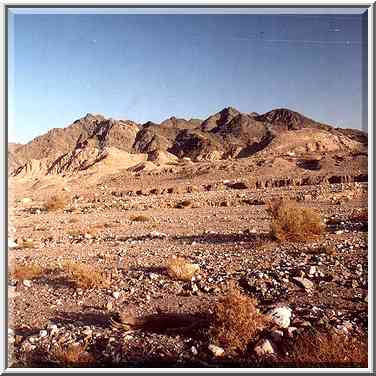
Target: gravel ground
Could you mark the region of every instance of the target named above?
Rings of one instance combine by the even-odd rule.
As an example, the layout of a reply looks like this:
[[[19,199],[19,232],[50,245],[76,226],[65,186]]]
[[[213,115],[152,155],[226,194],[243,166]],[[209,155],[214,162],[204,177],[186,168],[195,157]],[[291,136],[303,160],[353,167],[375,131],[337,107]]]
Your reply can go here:
[[[333,198],[340,189],[334,184],[325,196],[320,187],[309,186],[292,189],[241,190],[235,189],[163,194],[134,195],[121,197],[109,186],[87,195],[79,191],[63,209],[44,211],[41,200],[34,196],[30,203],[18,196],[13,205],[9,238],[15,246],[9,248],[10,272],[15,265],[39,265],[46,271],[38,278],[22,280],[9,275],[9,359],[12,367],[34,366],[57,367],[62,365],[50,355],[55,348],[82,345],[95,357],[90,366],[127,367],[244,367],[265,365],[264,357],[255,350],[255,343],[250,345],[245,353],[236,357],[230,357],[212,348],[205,319],[210,315],[214,304],[224,292],[229,281],[236,280],[244,294],[257,298],[259,310],[266,314],[274,307],[288,307],[291,311],[289,326],[281,330],[283,339],[281,343],[264,334],[272,342],[273,352],[267,359],[274,366],[281,366],[280,359],[288,360],[283,343],[294,339],[298,332],[329,327],[342,334],[359,338],[367,335],[368,303],[368,266],[367,223],[365,219],[353,220],[354,213],[367,206],[365,198],[342,200],[340,206]],[[279,195],[310,196],[300,204],[315,208],[327,222],[325,234],[305,243],[276,242],[270,238],[270,218],[264,202]],[[78,288],[64,270],[55,267],[70,259],[96,267],[110,279],[108,287]],[[111,318],[116,321],[117,314],[128,311],[139,317],[159,314],[170,315],[168,321],[147,329],[118,330],[111,325]],[[173,255],[182,256],[201,268],[193,279],[187,282],[174,280],[165,272],[168,259]],[[173,327],[174,319],[204,324],[191,330]],[[343,190],[347,192],[363,189],[365,196],[368,187],[348,184]],[[188,199],[187,207],[179,208],[179,203]],[[145,216],[146,221],[135,221],[135,216]],[[318,198],[309,200],[316,191]]]

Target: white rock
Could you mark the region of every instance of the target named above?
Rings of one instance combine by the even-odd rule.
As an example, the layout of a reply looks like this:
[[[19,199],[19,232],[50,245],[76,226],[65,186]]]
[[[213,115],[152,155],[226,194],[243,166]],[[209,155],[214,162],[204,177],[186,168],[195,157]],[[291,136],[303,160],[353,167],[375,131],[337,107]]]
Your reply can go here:
[[[225,352],[224,349],[218,346],[211,344],[208,347],[208,349],[212,352],[215,357],[221,357],[223,356]]]
[[[272,321],[282,328],[286,328],[289,327],[290,323],[291,315],[291,309],[285,306],[281,306],[283,307],[278,307],[271,310],[267,312],[267,315],[271,317]]]
[[[82,331],[82,335],[83,334],[87,336],[91,336],[93,332],[89,327],[87,327]]]
[[[306,278],[294,277],[293,280],[299,285],[305,289],[310,290],[308,289],[313,289],[314,285],[314,283],[308,279]]]
[[[8,247],[10,248],[14,248],[18,246],[16,242],[13,240],[9,238],[8,239]]]
[[[292,337],[293,336],[293,332],[294,332],[298,329],[295,327],[289,327],[288,329],[288,333],[289,337]]]
[[[317,270],[316,271],[316,266],[310,266],[308,274],[310,275],[314,275],[315,274]]]
[[[115,290],[112,294],[112,296],[116,299],[118,299],[120,296],[120,292],[116,291]]]
[[[52,324],[48,326],[48,328],[50,331],[50,335],[52,335],[52,336],[58,332],[59,330],[57,326],[58,325]]]
[[[21,199],[21,203],[24,204],[30,203],[34,200],[30,199],[32,198],[26,197]]]
[[[8,286],[8,298],[11,299],[12,299],[20,295],[20,293],[16,291],[16,287],[14,286]]]
[[[31,287],[32,285],[32,281],[28,280],[23,280],[23,285],[27,287]]]
[[[167,234],[158,232],[157,231],[153,231],[150,233],[150,237],[163,238],[167,237]]]
[[[192,346],[191,349],[191,353],[195,356],[199,355],[198,354],[198,351],[196,347],[194,346]]]
[[[41,330],[39,333],[39,336],[42,337],[46,337],[48,334],[49,333],[45,330]]]
[[[273,347],[270,341],[266,339],[261,339],[255,347],[254,350],[258,356],[261,356],[269,354],[274,354],[275,352]]]

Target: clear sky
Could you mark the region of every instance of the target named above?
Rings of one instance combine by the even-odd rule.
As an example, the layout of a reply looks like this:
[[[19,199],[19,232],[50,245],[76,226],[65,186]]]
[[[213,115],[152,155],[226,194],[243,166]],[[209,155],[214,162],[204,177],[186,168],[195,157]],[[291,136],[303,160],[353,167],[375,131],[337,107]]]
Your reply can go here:
[[[141,123],[149,120],[159,122],[171,116],[203,119],[227,106],[233,106],[241,111],[262,113],[275,108],[286,107],[319,121],[342,127],[366,129],[366,120],[362,113],[362,106],[366,100],[364,93],[367,40],[362,15],[309,15],[163,14],[11,14],[9,26],[9,141],[24,143],[52,128],[62,128],[88,113],[98,113],[118,119],[130,119]]]

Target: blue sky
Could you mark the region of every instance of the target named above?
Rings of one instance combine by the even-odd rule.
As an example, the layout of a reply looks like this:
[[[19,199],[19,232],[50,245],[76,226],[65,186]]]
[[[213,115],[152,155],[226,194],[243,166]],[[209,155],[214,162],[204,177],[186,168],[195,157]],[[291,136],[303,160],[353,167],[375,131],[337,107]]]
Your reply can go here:
[[[62,128],[88,113],[100,113],[108,117],[145,122],[149,120],[159,122],[171,116],[203,119],[227,106],[232,106],[244,112],[265,112],[274,108],[285,107],[298,111],[316,120],[342,127],[366,129],[365,117],[362,112],[365,77],[364,53],[367,42],[361,15],[333,14],[329,15],[191,14],[21,14],[12,13],[9,25],[9,141],[24,143],[52,128]]]

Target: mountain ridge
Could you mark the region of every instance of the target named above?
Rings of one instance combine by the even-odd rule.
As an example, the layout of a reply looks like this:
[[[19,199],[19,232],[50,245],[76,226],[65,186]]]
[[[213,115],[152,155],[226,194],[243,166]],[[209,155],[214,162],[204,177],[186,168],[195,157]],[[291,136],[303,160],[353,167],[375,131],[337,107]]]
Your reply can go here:
[[[368,135],[360,130],[343,129],[319,122],[286,108],[278,108],[262,114],[254,112],[243,113],[232,107],[226,107],[203,120],[192,118],[188,120],[172,116],[158,124],[150,121],[143,124],[139,124],[130,120],[118,120],[111,118],[106,118],[102,115],[89,113],[64,128],[53,128],[24,145],[10,146],[8,156],[9,172],[16,176],[25,166],[26,170],[31,169],[30,161],[44,161],[46,167],[41,169],[39,162],[37,170],[59,173],[64,173],[64,164],[60,165],[57,161],[67,160],[69,165],[77,166],[68,170],[77,172],[80,167],[98,163],[107,157],[106,149],[118,150],[116,157],[119,161],[122,151],[125,159],[130,154],[142,154],[149,155],[161,152],[179,159],[188,158],[194,161],[228,159],[249,157],[261,152],[272,154],[291,153],[327,153],[339,151],[344,152],[364,152],[368,144]],[[74,161],[75,156],[80,156],[80,161]],[[90,152],[82,152],[86,147]],[[89,159],[84,161],[84,155]],[[52,167],[59,165],[58,169]],[[284,137],[287,132],[289,137]]]

